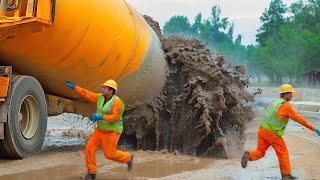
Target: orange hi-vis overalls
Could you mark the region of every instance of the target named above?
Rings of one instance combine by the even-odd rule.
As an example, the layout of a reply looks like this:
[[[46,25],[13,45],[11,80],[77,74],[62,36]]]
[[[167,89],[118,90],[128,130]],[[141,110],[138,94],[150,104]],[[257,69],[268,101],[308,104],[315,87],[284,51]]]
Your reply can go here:
[[[131,159],[130,153],[125,152],[117,150],[117,146],[119,138],[120,138],[121,132],[113,131],[106,131],[102,130],[97,127],[90,137],[85,148],[86,161],[88,173],[92,174],[96,174],[97,170],[95,153],[100,145],[102,146],[102,149],[106,158],[117,162],[127,164]],[[112,107],[111,114],[107,114],[103,116],[103,121],[110,122],[117,122],[121,118],[121,114],[124,110],[120,98],[113,101]],[[95,93],[80,87],[76,85],[75,92],[85,99],[92,103],[97,103],[98,97],[99,95]]]
[[[285,143],[284,139],[280,136],[275,133],[260,126],[258,133],[258,137],[257,148],[254,150],[250,152],[250,161],[254,161],[264,157],[265,154],[267,149],[271,146],[274,148],[277,155],[279,161],[280,169],[282,175],[290,174],[291,173],[291,169],[288,150]],[[306,120],[295,111],[293,106],[288,102],[285,102],[280,106],[278,110],[277,115],[279,119],[288,120],[289,118],[297,122],[313,131],[316,131],[316,127]]]

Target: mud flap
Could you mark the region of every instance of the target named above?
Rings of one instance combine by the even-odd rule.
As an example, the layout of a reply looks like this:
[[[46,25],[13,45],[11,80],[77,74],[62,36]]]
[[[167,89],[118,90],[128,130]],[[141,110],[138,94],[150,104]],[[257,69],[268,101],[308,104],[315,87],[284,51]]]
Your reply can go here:
[[[7,123],[7,117],[9,105],[10,100],[11,96],[10,94],[11,88],[12,72],[12,67],[10,66],[0,66],[0,78],[7,78],[5,82],[10,84],[8,84],[4,85],[6,87],[3,87],[3,83],[2,83],[0,79],[0,84],[5,90],[2,90],[2,92],[0,92],[0,99],[4,99],[4,101],[0,101],[0,123]],[[5,68],[10,68],[6,70],[5,69]],[[4,125],[2,124],[2,128]]]
[[[8,105],[8,97],[7,100],[4,102],[0,103],[0,123],[4,123],[7,122]]]
[[[0,139],[4,139],[4,123],[0,123]]]

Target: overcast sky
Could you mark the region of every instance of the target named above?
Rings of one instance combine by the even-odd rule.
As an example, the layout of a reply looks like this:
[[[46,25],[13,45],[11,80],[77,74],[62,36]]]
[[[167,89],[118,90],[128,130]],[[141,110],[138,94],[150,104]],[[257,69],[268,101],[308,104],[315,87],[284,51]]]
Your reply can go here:
[[[221,9],[221,13],[222,17],[227,17],[230,22],[234,22],[235,26],[235,34],[241,34],[243,43],[246,45],[255,43],[255,37],[256,31],[261,25],[259,18],[263,12],[268,6],[271,0],[127,0],[127,2],[137,9],[141,14],[145,14],[150,16],[159,22],[162,29],[164,23],[170,19],[174,15],[184,15],[188,17],[193,21],[197,13],[201,12],[204,18],[208,18],[210,15],[211,9],[213,5],[219,5]],[[296,1],[293,0],[284,0],[285,4],[289,4]]]

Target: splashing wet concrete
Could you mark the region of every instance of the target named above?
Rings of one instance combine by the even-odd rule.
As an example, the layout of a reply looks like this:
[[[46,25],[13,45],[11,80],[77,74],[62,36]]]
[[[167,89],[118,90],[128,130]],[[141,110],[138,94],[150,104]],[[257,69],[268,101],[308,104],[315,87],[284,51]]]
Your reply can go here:
[[[241,150],[243,143],[243,134],[245,130],[245,125],[253,118],[252,105],[253,96],[246,89],[249,83],[248,77],[246,75],[244,66],[231,64],[222,56],[217,56],[200,41],[195,39],[188,39],[176,37],[163,38],[158,23],[149,17],[145,16],[146,20],[155,31],[161,40],[168,68],[166,82],[160,94],[150,101],[137,103],[127,108],[122,142],[129,144],[138,149],[147,150],[161,150],[165,149],[171,152],[178,151],[187,154],[213,156],[221,158],[229,158]]]

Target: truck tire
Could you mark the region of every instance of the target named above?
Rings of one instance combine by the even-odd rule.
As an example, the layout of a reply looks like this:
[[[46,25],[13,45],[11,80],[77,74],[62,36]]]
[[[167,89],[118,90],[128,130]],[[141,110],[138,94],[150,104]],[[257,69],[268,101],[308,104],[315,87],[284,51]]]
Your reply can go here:
[[[6,158],[13,159],[21,159],[28,156],[33,155],[40,151],[45,137],[47,126],[47,107],[44,92],[39,82],[34,78],[30,76],[18,76],[13,78],[13,82],[11,85],[10,97],[9,99],[8,120],[5,124],[5,135],[4,140],[1,140],[0,143],[1,155]]]

